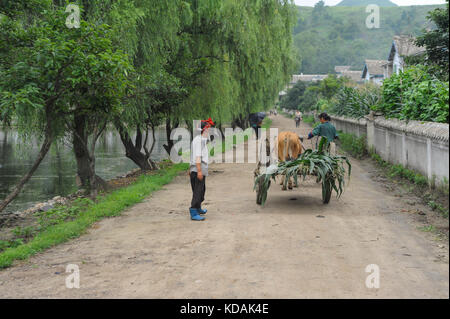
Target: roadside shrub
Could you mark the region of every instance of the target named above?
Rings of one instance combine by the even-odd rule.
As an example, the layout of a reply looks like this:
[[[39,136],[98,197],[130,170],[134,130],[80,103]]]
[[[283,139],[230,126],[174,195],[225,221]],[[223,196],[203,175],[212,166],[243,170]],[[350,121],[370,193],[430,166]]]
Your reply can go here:
[[[375,106],[374,110],[382,112],[387,118],[398,118],[402,120],[414,120],[449,123],[449,82],[444,82],[435,77],[427,72],[427,70],[424,66],[418,65],[409,68],[399,74],[395,74],[384,81],[382,88],[382,94],[383,98],[382,102]]]
[[[303,116],[303,122],[306,123],[312,124],[316,121],[315,120],[313,115],[305,115],[307,116]]]
[[[380,102],[380,88],[373,86],[366,86],[357,88],[349,87],[343,87],[332,100],[329,112],[339,116],[346,116],[356,118],[361,118],[368,114],[372,108]]]
[[[366,137],[364,136],[358,137],[352,134],[345,133],[339,132],[339,142],[340,140],[339,146],[346,152],[359,159],[360,159],[367,155],[368,154],[367,149]]]

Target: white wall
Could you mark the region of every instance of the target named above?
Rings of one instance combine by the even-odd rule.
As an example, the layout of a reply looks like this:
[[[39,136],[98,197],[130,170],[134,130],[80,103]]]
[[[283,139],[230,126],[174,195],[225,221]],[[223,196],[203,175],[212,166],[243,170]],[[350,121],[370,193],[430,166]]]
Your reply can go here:
[[[349,118],[332,116],[332,122],[338,130],[360,136],[366,136],[369,148],[371,147],[386,161],[397,164],[401,164],[405,167],[415,170],[419,172],[430,179],[436,176],[438,181],[442,181],[445,178],[448,182],[449,176],[449,124],[413,121],[406,122],[393,119],[386,119],[382,117],[376,117],[370,116],[365,119],[357,120]]]

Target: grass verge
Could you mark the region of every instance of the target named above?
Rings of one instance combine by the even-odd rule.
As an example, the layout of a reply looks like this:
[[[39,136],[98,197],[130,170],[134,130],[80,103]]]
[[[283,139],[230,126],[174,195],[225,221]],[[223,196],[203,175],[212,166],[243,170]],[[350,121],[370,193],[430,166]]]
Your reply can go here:
[[[170,165],[158,171],[152,172],[146,175],[141,175],[137,181],[129,186],[114,191],[99,197],[96,202],[86,201],[77,206],[79,211],[74,216],[60,219],[60,221],[50,218],[53,222],[48,223],[49,218],[40,219],[40,228],[35,230],[36,234],[27,242],[14,247],[10,247],[0,253],[0,269],[8,267],[16,260],[23,260],[39,252],[56,245],[80,236],[89,227],[95,222],[103,218],[116,216],[120,215],[122,211],[131,206],[140,202],[150,194],[160,189],[165,185],[172,181],[180,172],[188,169],[189,165],[188,163]],[[65,210],[64,206],[47,212],[47,217],[52,214],[59,215],[57,210]]]
[[[413,170],[406,168],[399,164],[392,164],[382,159],[380,155],[376,154],[373,150],[368,150],[366,136],[358,137],[353,134],[339,132],[339,140],[338,145],[342,150],[358,159],[362,159],[370,156],[379,167],[383,168],[385,175],[391,179],[396,178],[404,184],[412,186],[412,192],[419,196],[433,211],[437,211],[444,218],[448,219],[449,213],[448,207],[448,203],[444,204],[443,198],[448,198],[449,190],[448,181],[444,181],[441,185],[437,185],[435,180],[430,180],[421,174]]]
[[[424,176],[412,170],[406,168],[399,164],[392,164],[385,161],[381,158],[381,156],[373,152],[369,152],[372,159],[381,167],[385,169],[387,175],[391,178],[398,178],[408,182],[415,186],[415,193],[420,195],[423,200],[433,211],[437,211],[444,218],[448,219],[449,215],[449,210],[440,203],[440,198],[448,198],[449,191],[448,184],[437,186],[434,181],[430,181]]]

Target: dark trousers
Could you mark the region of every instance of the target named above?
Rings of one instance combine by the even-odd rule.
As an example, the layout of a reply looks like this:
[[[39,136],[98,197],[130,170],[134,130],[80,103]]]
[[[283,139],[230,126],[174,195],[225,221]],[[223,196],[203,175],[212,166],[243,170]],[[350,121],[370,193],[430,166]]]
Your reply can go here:
[[[201,204],[204,200],[205,190],[206,190],[205,185],[205,181],[206,177],[204,175],[202,180],[199,180],[197,176],[197,172],[191,172],[190,174],[190,178],[193,195],[191,203],[191,208],[199,209],[201,208]]]

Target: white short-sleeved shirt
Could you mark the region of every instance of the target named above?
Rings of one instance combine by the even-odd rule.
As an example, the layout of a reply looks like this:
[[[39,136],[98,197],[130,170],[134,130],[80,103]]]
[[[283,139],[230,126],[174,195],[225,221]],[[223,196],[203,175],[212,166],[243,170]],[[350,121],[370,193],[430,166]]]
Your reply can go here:
[[[203,137],[200,134],[193,139],[191,146],[190,169],[191,172],[197,172],[196,161],[196,157],[201,157],[201,165],[202,173],[204,176],[208,176],[208,159],[209,161],[208,154],[208,149],[206,144],[207,144],[208,139]]]

